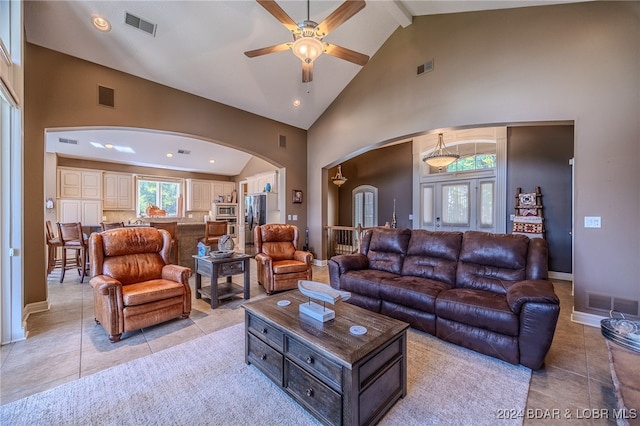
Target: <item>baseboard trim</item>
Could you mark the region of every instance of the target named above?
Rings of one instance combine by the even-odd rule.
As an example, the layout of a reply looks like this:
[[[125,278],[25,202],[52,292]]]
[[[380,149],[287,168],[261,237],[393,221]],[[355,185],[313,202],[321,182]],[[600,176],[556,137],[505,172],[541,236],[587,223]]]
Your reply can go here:
[[[313,262],[314,266],[320,266],[318,267],[326,266],[327,264],[327,260],[318,259],[314,259]]]
[[[22,326],[25,331],[25,338],[28,338],[29,331],[27,328],[27,320],[30,315],[34,313],[43,312],[50,310],[50,305],[48,301],[40,301],[42,302],[37,302],[26,305],[23,311],[23,315]]]
[[[584,325],[600,328],[601,324],[601,320],[607,318],[602,316],[587,313],[583,312],[579,312],[574,310],[572,313],[571,318],[572,322],[578,323]]]
[[[550,279],[555,279],[569,281],[573,281],[573,274],[571,273],[558,272],[552,271],[548,271],[548,275]]]

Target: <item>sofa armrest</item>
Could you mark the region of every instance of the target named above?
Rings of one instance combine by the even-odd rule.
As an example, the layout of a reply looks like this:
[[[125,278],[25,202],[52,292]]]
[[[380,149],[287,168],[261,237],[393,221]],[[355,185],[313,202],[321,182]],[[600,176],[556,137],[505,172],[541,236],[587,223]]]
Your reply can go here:
[[[368,257],[360,253],[355,254],[338,255],[331,258],[328,262],[329,275],[331,287],[340,290],[340,276],[345,273],[351,270],[359,270],[368,269],[369,265]]]
[[[294,260],[296,260],[304,263],[307,265],[311,265],[313,258],[312,260],[312,255],[310,252],[297,250],[294,253]]]
[[[351,270],[361,270],[369,268],[369,261],[368,257],[360,253],[356,253],[356,254],[338,255],[331,258],[331,260],[335,262],[339,268],[340,274],[341,275]]]
[[[162,279],[168,280],[176,282],[183,284],[188,284],[189,277],[191,276],[191,269],[187,267],[182,266],[173,264],[167,264],[162,269]]]
[[[116,288],[120,293],[122,285],[121,282],[114,278],[106,275],[96,275],[90,279],[90,284],[94,290],[100,294],[107,295]]]
[[[532,302],[535,303],[545,303],[559,305],[559,300],[553,289],[553,284],[547,280],[527,280],[516,283],[507,290],[506,299],[510,308],[515,314],[519,314],[524,304]]]

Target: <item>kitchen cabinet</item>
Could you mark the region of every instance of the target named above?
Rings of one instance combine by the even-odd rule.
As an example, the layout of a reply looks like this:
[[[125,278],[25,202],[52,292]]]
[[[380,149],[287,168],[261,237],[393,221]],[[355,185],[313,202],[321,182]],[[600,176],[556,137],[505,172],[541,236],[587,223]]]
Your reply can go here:
[[[102,171],[68,168],[60,168],[58,170],[58,198],[102,199]]]
[[[99,200],[75,199],[58,199],[58,206],[57,210],[58,214],[58,221],[66,223],[73,222],[81,222],[83,226],[98,226],[102,220],[102,202]]]
[[[103,196],[103,210],[135,210],[133,183],[133,177],[131,174],[121,173],[105,172],[103,178],[103,187],[104,191]]]
[[[228,197],[232,195],[232,193],[235,189],[235,182],[217,181],[213,181],[212,184],[213,191],[212,196],[212,202],[220,202],[218,197],[223,197],[223,202],[228,203],[226,202],[231,202]]]
[[[273,171],[252,176],[247,178],[248,194],[252,194],[256,193],[267,192],[266,189],[268,183],[271,189],[268,192],[278,193],[278,171]]]
[[[191,179],[187,179],[187,211],[211,211],[212,195],[212,182],[208,181]]]

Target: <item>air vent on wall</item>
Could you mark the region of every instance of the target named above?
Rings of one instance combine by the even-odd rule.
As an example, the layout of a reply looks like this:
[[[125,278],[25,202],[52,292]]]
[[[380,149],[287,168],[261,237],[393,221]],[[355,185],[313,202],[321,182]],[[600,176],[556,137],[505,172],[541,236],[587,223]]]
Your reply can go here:
[[[129,13],[125,11],[125,24],[126,24],[143,31],[155,37],[155,34],[157,25]]]
[[[612,310],[625,314],[637,316],[639,313],[639,302],[634,300],[624,299],[603,295],[591,293],[587,292],[587,305],[589,308],[596,309],[608,312]]]
[[[98,105],[105,106],[113,108],[115,107],[115,90],[104,86],[98,85]]]
[[[432,71],[434,67],[434,63],[433,59],[431,60],[418,66],[417,69],[417,75],[419,75]]]
[[[178,154],[182,154],[189,155],[191,154],[191,151],[190,150],[178,149],[177,152]]]
[[[70,139],[66,138],[59,138],[59,142],[62,143],[76,145],[78,145],[79,141],[77,140]]]

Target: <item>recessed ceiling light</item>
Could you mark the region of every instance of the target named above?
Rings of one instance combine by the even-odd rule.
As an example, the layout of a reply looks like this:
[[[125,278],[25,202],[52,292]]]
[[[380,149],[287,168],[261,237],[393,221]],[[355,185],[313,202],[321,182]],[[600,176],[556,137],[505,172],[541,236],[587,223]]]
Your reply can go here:
[[[109,149],[113,148],[113,145],[111,144],[105,144],[105,148]]]
[[[170,158],[174,156],[173,155],[172,153],[167,153],[166,156]]]
[[[216,163],[215,162],[215,160],[214,161],[213,159],[208,161],[212,164]]]
[[[297,107],[301,105],[301,101],[297,99],[293,101],[293,106],[296,107]]]
[[[101,17],[97,16],[93,16],[92,18],[92,22],[93,24],[98,30],[106,32],[110,31],[111,27],[110,23],[105,19]]]

